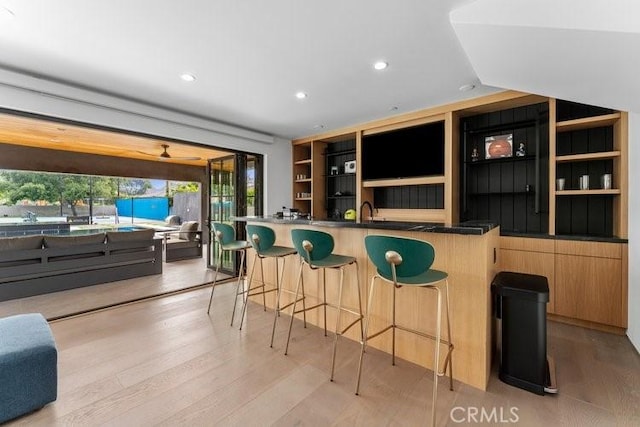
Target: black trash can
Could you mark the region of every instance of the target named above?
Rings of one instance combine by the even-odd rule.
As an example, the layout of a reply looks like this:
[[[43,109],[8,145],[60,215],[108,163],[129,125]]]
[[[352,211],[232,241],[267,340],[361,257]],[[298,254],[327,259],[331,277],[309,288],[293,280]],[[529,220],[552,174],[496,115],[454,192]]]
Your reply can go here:
[[[499,379],[506,383],[540,395],[550,392],[555,393],[555,385],[550,372],[547,357],[547,332],[546,305],[549,300],[549,290],[547,278],[543,276],[512,272],[499,272],[492,281],[492,291],[494,298],[494,312],[498,321],[499,369]]]

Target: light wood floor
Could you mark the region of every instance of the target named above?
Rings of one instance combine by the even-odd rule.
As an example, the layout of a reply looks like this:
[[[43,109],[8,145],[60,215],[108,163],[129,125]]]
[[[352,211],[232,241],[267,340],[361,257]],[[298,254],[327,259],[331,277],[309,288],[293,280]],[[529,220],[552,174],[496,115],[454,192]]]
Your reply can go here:
[[[7,426],[102,425],[125,426],[329,426],[426,426],[430,414],[431,372],[401,360],[392,367],[389,356],[370,348],[366,355],[360,397],[353,393],[359,346],[354,341],[340,340],[335,383],[329,381],[332,336],[325,337],[317,327],[302,328],[302,323],[296,320],[288,357],[283,354],[289,316],[281,316],[273,349],[269,347],[273,313],[254,303],[250,304],[244,329],[229,326],[235,285],[229,283],[216,288],[211,316],[205,313],[211,289],[204,288],[51,322],[59,353],[58,400],[38,411],[11,422]],[[626,338],[550,322],[548,338],[549,353],[555,358],[559,395],[539,396],[504,384],[493,374],[486,392],[457,383],[453,392],[448,390],[446,381],[441,379],[437,409],[439,425],[452,425],[478,411],[477,422],[482,410],[513,421],[514,408],[520,426],[640,426],[640,358]],[[483,425],[501,425],[499,417],[484,421]]]

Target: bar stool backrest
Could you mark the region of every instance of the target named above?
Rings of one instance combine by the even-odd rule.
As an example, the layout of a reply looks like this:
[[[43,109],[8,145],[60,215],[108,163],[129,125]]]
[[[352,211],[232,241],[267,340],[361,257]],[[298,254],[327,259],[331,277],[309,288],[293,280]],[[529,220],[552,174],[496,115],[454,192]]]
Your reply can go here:
[[[393,280],[393,270],[392,263],[387,258],[387,252],[392,251],[397,252],[401,258],[401,262],[395,265],[395,269],[397,277],[409,277],[416,276],[429,270],[433,263],[435,256],[435,250],[431,244],[425,241],[414,239],[390,236],[374,235],[369,235],[365,237],[365,247],[369,258],[376,267],[379,275],[389,280]]]
[[[212,227],[215,236],[218,241],[223,247],[235,241],[235,229],[231,226],[227,224],[217,222],[213,222]]]
[[[248,239],[255,250],[260,253],[267,250],[272,247],[275,243],[276,238],[275,233],[270,227],[255,225],[248,224],[246,227],[247,235]],[[253,238],[257,236],[257,239]]]
[[[311,264],[315,261],[323,259],[332,254],[334,247],[334,240],[331,234],[315,230],[299,229],[292,229],[291,234],[293,245],[303,260],[309,264]],[[310,249],[305,248],[305,241],[309,242],[312,245]]]

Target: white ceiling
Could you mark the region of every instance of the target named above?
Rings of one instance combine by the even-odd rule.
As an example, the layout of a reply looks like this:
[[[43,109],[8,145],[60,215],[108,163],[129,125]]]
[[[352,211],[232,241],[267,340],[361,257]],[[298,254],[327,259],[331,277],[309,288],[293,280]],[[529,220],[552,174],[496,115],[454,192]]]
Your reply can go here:
[[[495,89],[480,87],[464,94],[457,89],[462,85],[479,82],[451,27],[449,12],[471,0],[333,0],[315,1],[293,0],[135,0],[88,1],[84,0],[0,0],[0,5],[12,11],[13,15],[0,11],[0,66],[128,97],[278,136],[294,138],[488,93]],[[373,69],[373,63],[381,59],[388,61],[390,66],[382,72]],[[193,73],[198,80],[187,84],[178,77],[185,72]],[[308,93],[308,99],[300,100],[293,95],[300,90]]]
[[[640,112],[640,9],[640,0],[479,0],[452,11],[451,22],[480,80],[485,84],[627,111]]]
[[[293,0],[192,0],[183,2],[164,0],[63,0],[0,0],[0,68],[81,86],[285,138],[299,137],[494,92],[500,87],[640,112],[638,70],[640,13],[635,1],[571,0],[335,0],[315,1]],[[383,59],[391,65],[384,71],[373,70],[373,62]],[[188,71],[198,78],[192,83],[183,82],[179,76]],[[460,92],[459,86],[476,83],[474,91]],[[296,91],[308,92],[305,100],[296,99]]]

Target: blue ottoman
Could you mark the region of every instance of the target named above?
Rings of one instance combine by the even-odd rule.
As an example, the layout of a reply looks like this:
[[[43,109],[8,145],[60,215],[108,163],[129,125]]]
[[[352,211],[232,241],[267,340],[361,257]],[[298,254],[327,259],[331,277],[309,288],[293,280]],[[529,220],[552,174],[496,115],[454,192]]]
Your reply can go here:
[[[51,330],[45,318],[40,313],[32,313],[12,316],[0,319],[0,423],[39,409],[48,403],[57,400],[57,351]]]

